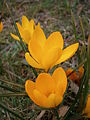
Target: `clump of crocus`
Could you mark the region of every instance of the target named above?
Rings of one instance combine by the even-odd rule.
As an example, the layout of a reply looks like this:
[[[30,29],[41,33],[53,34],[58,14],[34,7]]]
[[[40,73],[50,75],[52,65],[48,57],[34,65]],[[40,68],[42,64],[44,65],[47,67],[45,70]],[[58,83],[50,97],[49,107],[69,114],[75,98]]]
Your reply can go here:
[[[78,70],[78,73],[75,71],[75,72],[73,72],[73,69],[70,68],[65,71],[66,73],[67,77],[69,74],[71,74],[69,77],[69,79],[77,83],[78,85],[80,85],[80,80],[81,80],[81,78],[83,77],[83,74],[84,74],[84,69],[83,66],[80,66]],[[73,73],[72,72],[73,72]],[[72,73],[72,74],[71,73]]]
[[[29,21],[26,16],[23,16],[22,19],[22,27],[18,22],[16,23],[20,34],[23,41],[24,42],[27,44],[28,44],[32,36],[35,29],[35,24],[32,18],[30,21]],[[15,39],[20,41],[19,37],[11,33],[11,36]],[[38,23],[38,25],[39,25],[39,24]]]
[[[43,31],[40,27],[41,26],[36,26],[35,30],[31,39],[28,45],[29,52],[26,53],[25,56],[26,59],[29,64],[33,67],[38,68],[45,69],[46,71],[53,67],[53,66],[61,63],[65,61],[74,55],[78,48],[79,44],[80,43],[76,43],[71,45],[64,49],[63,50],[64,42],[62,36],[60,32],[53,32],[48,38],[47,40],[46,37]],[[31,56],[29,55],[31,54]],[[30,51],[30,54],[29,53]]]
[[[1,20],[0,22],[0,32],[2,32],[3,28],[3,24]]]
[[[88,94],[86,105],[84,110],[83,111],[83,115],[84,115],[88,118],[90,118],[90,94]]]
[[[63,100],[63,96],[65,92],[67,85],[67,79],[66,74],[62,68],[60,67],[61,68],[57,68],[52,75],[51,77],[50,74],[46,73],[43,73],[39,74],[39,75],[36,80],[35,82],[31,81],[32,80],[27,80],[25,84],[25,89],[28,95],[34,103],[41,107],[48,108],[52,108],[58,106],[62,101]]]

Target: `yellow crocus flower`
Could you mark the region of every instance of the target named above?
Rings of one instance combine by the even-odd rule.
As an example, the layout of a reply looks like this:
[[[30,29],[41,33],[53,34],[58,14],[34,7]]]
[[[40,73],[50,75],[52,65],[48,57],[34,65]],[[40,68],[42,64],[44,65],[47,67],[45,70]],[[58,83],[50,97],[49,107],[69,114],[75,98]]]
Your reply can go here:
[[[48,38],[47,40],[43,31],[40,27],[41,26],[36,26],[36,27],[31,40],[30,41],[28,45],[29,52],[26,53],[25,56],[26,59],[29,64],[33,67],[38,68],[45,69],[46,71],[51,68],[55,65],[59,64],[63,62],[73,56],[77,50],[79,45],[79,43],[76,43],[64,49],[63,48],[64,42],[62,36],[60,32],[53,32]],[[29,54],[30,51],[31,57]]]
[[[0,32],[2,32],[3,28],[3,24],[1,20],[0,22]]]
[[[46,73],[43,73],[39,74],[39,75],[36,80],[35,82],[31,81],[32,80],[27,80],[25,84],[25,89],[28,95],[34,103],[41,107],[48,108],[52,108],[57,106],[62,102],[63,98],[63,96],[65,92],[67,85],[67,79],[65,71],[63,70],[64,69],[60,67],[56,69],[52,75],[51,77],[50,74]]]
[[[83,115],[84,115],[89,118],[90,118],[90,94],[88,94],[86,105],[85,110],[84,108]]]
[[[33,34],[35,28],[35,24],[32,18],[30,21],[29,21],[26,16],[23,16],[22,19],[22,27],[18,22],[16,23],[20,34],[23,41],[23,43],[24,41],[27,45],[30,40]],[[10,33],[13,38],[19,41],[20,41],[19,37],[11,33]]]

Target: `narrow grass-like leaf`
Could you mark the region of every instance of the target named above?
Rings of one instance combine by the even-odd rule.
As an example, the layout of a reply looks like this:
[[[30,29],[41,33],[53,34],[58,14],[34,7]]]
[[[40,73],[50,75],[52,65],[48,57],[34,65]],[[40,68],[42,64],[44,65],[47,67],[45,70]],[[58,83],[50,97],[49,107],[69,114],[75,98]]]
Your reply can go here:
[[[86,78],[84,90],[83,95],[83,101],[82,105],[85,106],[86,101],[87,97],[90,87],[90,34],[88,38],[88,42],[87,55],[87,63],[86,74],[87,72]]]
[[[8,84],[11,85],[22,88],[24,88],[24,86],[16,83],[11,82],[4,80],[0,79],[0,81]]]
[[[80,42],[78,40],[77,30],[76,29],[75,20],[72,10],[71,11],[72,23],[74,33],[76,42]],[[80,55],[79,51],[77,51],[78,59],[79,64],[80,62]]]
[[[16,97],[14,96],[18,97],[16,96],[21,97],[27,96],[28,95],[24,92],[17,92],[15,93],[7,93],[3,94],[5,93],[1,94],[0,93],[0,97]]]
[[[81,59],[83,60],[85,57],[86,53],[85,40],[85,34],[83,25],[81,17],[79,15],[80,26],[83,38],[83,45],[81,49]]]
[[[20,91],[13,88],[11,88],[6,85],[0,84],[0,87],[10,91],[13,92],[20,92]]]
[[[21,115],[20,117],[19,113],[15,112],[6,106],[0,101],[0,107],[7,111],[11,113],[15,116],[21,119],[21,120],[25,120]]]

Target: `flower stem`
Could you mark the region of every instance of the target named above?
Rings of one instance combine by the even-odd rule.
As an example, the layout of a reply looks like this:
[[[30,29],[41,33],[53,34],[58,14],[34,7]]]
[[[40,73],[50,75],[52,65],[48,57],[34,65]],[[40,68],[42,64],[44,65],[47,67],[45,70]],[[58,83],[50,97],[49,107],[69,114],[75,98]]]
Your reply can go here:
[[[58,109],[56,108],[55,107],[54,112],[56,116],[57,120],[60,120],[58,112]]]

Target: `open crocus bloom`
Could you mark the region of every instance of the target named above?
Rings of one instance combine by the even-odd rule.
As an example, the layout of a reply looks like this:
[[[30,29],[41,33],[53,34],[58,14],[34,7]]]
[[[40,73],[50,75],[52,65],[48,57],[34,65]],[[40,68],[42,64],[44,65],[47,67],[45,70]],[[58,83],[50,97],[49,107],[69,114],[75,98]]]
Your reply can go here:
[[[86,117],[90,118],[90,94],[88,94],[88,96],[86,106],[83,112],[83,115],[84,113]]]
[[[61,34],[59,33],[61,32],[53,32],[48,38],[47,40],[43,31],[40,27],[41,26],[36,26],[36,27],[31,40],[30,41],[28,45],[29,53],[30,51],[31,57],[28,52],[25,55],[25,57],[27,61],[32,67],[44,69],[47,71],[49,69],[53,67],[53,66],[63,62],[73,56],[77,50],[79,45],[78,43],[71,45],[68,47],[64,49],[63,50],[63,46],[64,42]]]
[[[27,45],[30,40],[33,34],[35,28],[35,24],[32,18],[30,21],[29,21],[26,16],[23,16],[22,19],[22,27],[18,22],[16,23],[20,34],[23,41],[23,43],[24,41]],[[19,37],[11,33],[11,36],[15,39],[20,41]]]
[[[0,22],[0,32],[2,32],[3,28],[3,24],[1,20]]]
[[[70,79],[71,80],[77,82],[79,85],[80,83],[80,81],[83,76],[84,72],[84,69],[83,66],[79,67],[78,72],[80,73],[75,72],[77,71],[73,72],[72,74],[73,69],[70,68],[65,71],[67,76],[71,73],[72,73],[69,77]]]
[[[36,80],[35,82],[28,80],[26,81],[25,85],[25,89],[28,95],[32,100],[33,102],[39,106],[46,108],[52,108],[57,106],[62,102],[64,93],[66,89],[67,85],[67,78],[65,73],[63,69],[60,67],[61,68],[57,68],[52,75],[51,77],[50,74],[47,73],[43,73],[39,74],[39,75]]]

